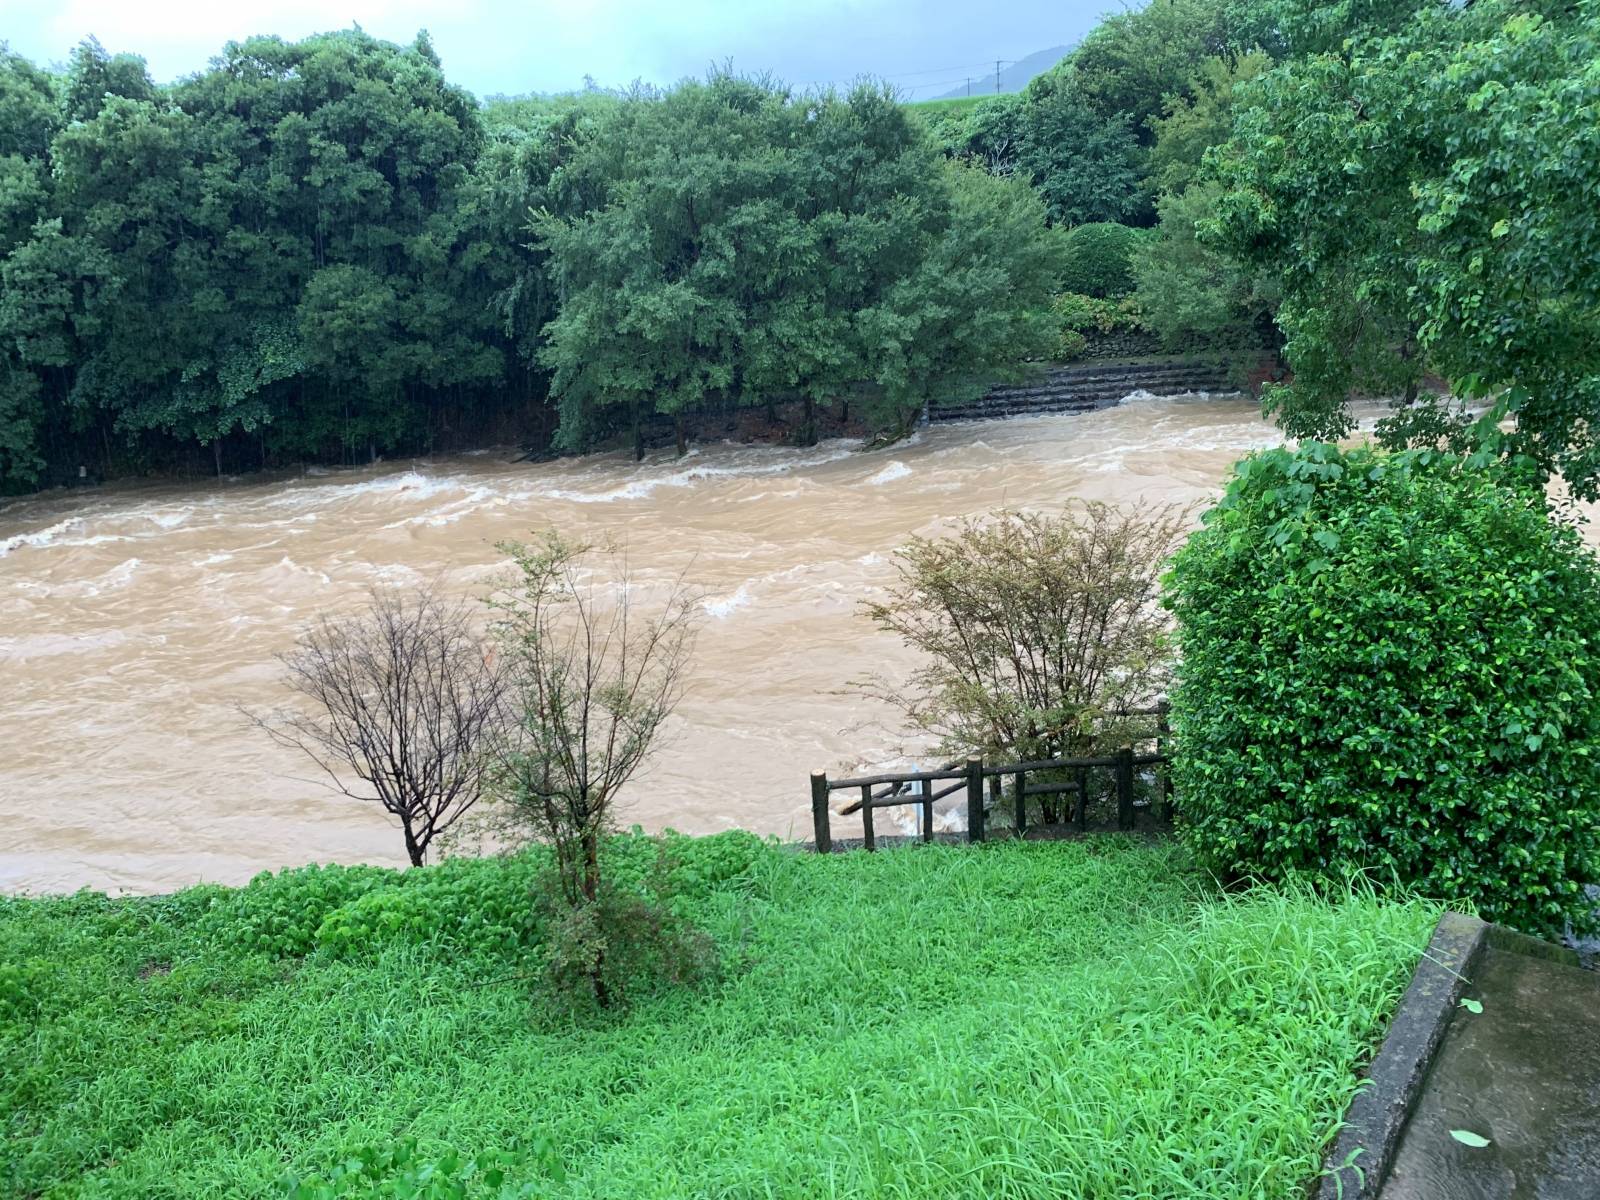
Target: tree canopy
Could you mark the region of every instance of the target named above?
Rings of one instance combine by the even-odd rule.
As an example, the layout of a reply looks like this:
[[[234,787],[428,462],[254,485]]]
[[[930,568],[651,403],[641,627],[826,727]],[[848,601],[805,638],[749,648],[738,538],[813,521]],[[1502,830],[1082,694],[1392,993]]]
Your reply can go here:
[[[567,445],[582,446],[612,407],[636,422],[645,411],[678,414],[715,398],[738,406],[796,397],[810,407],[862,384],[888,426],[901,427],[925,403],[1042,349],[1054,262],[1041,205],[1026,189],[939,164],[921,129],[886,90],[865,85],[849,93],[798,96],[780,87],[721,73],[661,95],[638,94],[616,107],[568,167],[597,196],[595,204],[569,217],[546,211],[535,227],[563,302],[540,358],[550,369]]]
[[[650,416],[787,399],[860,401],[877,427],[901,428],[924,403],[976,386],[1044,348],[1055,257],[1042,202],[1028,188],[943,164],[924,127],[882,86],[809,94],[723,71],[670,88],[481,103],[448,80],[426,35],[397,46],[354,29],[291,42],[268,36],[228,44],[205,71],[167,87],[153,84],[140,59],[84,42],[59,76],[0,50],[0,491],[70,479],[87,462],[101,475],[196,465],[235,470],[306,457],[349,461],[553,429],[558,445],[577,448]]]
[[[1351,426],[1345,399],[1354,388],[1414,398],[1424,368],[1441,372],[1460,394],[1497,397],[1499,405],[1481,430],[1491,447],[1563,474],[1581,496],[1600,496],[1600,351],[1591,335],[1600,312],[1600,279],[1592,269],[1600,241],[1593,201],[1600,184],[1600,7],[1590,0],[1577,4],[1483,0],[1471,5],[1378,6],[1369,24],[1357,24],[1343,39],[1290,59],[1252,84],[1217,166],[1229,190],[1219,206],[1219,243],[1233,255],[1279,274],[1283,284],[1282,324],[1295,382],[1272,397],[1287,432],[1332,437]],[[1428,404],[1414,421],[1405,407],[1384,429],[1393,443],[1439,439],[1438,408]],[[1502,439],[1492,428],[1501,412],[1515,415],[1514,429]]]

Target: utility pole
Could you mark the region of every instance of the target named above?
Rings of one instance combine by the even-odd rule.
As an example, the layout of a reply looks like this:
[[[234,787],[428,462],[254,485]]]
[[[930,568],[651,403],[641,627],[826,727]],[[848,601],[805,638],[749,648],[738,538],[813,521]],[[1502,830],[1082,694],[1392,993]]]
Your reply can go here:
[[[996,60],[995,69],[995,93],[1000,94],[1000,85],[1001,65],[1003,60]]]
[[[966,82],[967,84],[966,90],[968,98],[970,98],[972,93],[972,82],[971,77],[968,77]]]

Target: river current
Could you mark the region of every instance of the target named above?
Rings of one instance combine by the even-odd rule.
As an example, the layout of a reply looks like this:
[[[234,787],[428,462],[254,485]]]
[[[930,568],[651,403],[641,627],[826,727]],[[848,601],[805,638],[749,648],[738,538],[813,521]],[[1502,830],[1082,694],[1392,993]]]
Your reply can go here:
[[[519,466],[497,452],[207,483],[116,486],[20,499],[0,511],[0,890],[161,892],[199,881],[242,882],[260,870],[314,862],[403,863],[399,836],[380,809],[332,794],[301,759],[252,728],[239,710],[269,708],[287,699],[274,657],[316,613],[356,608],[371,585],[419,581],[440,573],[451,591],[481,596],[504,569],[493,543],[550,529],[619,542],[635,575],[647,582],[684,573],[707,597],[692,669],[666,744],[624,794],[623,822],[700,834],[735,827],[788,836],[809,835],[808,773],[817,766],[836,772],[903,764],[895,714],[842,689],[853,676],[909,669],[907,653],[858,611],[890,579],[895,546],[1001,504],[1051,511],[1074,498],[1192,503],[1214,496],[1229,462],[1280,438],[1248,398],[1134,398],[1096,413],[934,426],[889,449],[867,453],[843,440],[804,450],[713,443],[685,457],[606,455]]]

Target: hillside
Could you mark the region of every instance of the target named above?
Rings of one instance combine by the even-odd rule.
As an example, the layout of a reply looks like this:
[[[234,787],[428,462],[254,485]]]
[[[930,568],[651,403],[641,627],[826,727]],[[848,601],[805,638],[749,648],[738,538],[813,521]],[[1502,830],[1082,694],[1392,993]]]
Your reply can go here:
[[[971,80],[970,95],[1020,91],[1030,80],[1054,66],[1074,48],[1072,44],[1054,47],[1034,53],[1000,70],[998,90],[993,73]],[[926,97],[930,102],[963,98],[969,94],[968,85],[962,85],[938,96]]]

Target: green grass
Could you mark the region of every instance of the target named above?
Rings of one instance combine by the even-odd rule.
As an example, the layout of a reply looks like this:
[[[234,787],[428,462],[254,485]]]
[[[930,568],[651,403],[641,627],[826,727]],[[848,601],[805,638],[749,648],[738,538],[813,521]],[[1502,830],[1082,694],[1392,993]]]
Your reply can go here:
[[[995,93],[991,92],[975,92],[970,96],[952,98],[905,102],[907,107],[911,107],[928,116],[958,111],[976,106],[987,99],[995,98]]]
[[[684,902],[720,942],[728,970],[718,985],[642,998],[624,1016],[576,1024],[541,1002],[525,972],[538,933],[519,918],[532,864],[517,860],[464,861],[401,875],[370,869],[289,872],[239,891],[201,888],[161,901],[109,901],[95,895],[0,903],[0,1191],[9,1196],[225,1197],[283,1195],[285,1175],[325,1174],[350,1157],[414,1140],[444,1187],[454,1156],[517,1155],[506,1193],[566,1197],[1292,1197],[1310,1177],[1437,916],[1436,908],[1357,897],[1333,905],[1302,894],[1215,895],[1170,847],[1105,841],[924,848],[823,858],[793,854],[745,835],[683,841]],[[338,1195],[501,1195],[491,1176],[433,1193],[346,1182]]]

